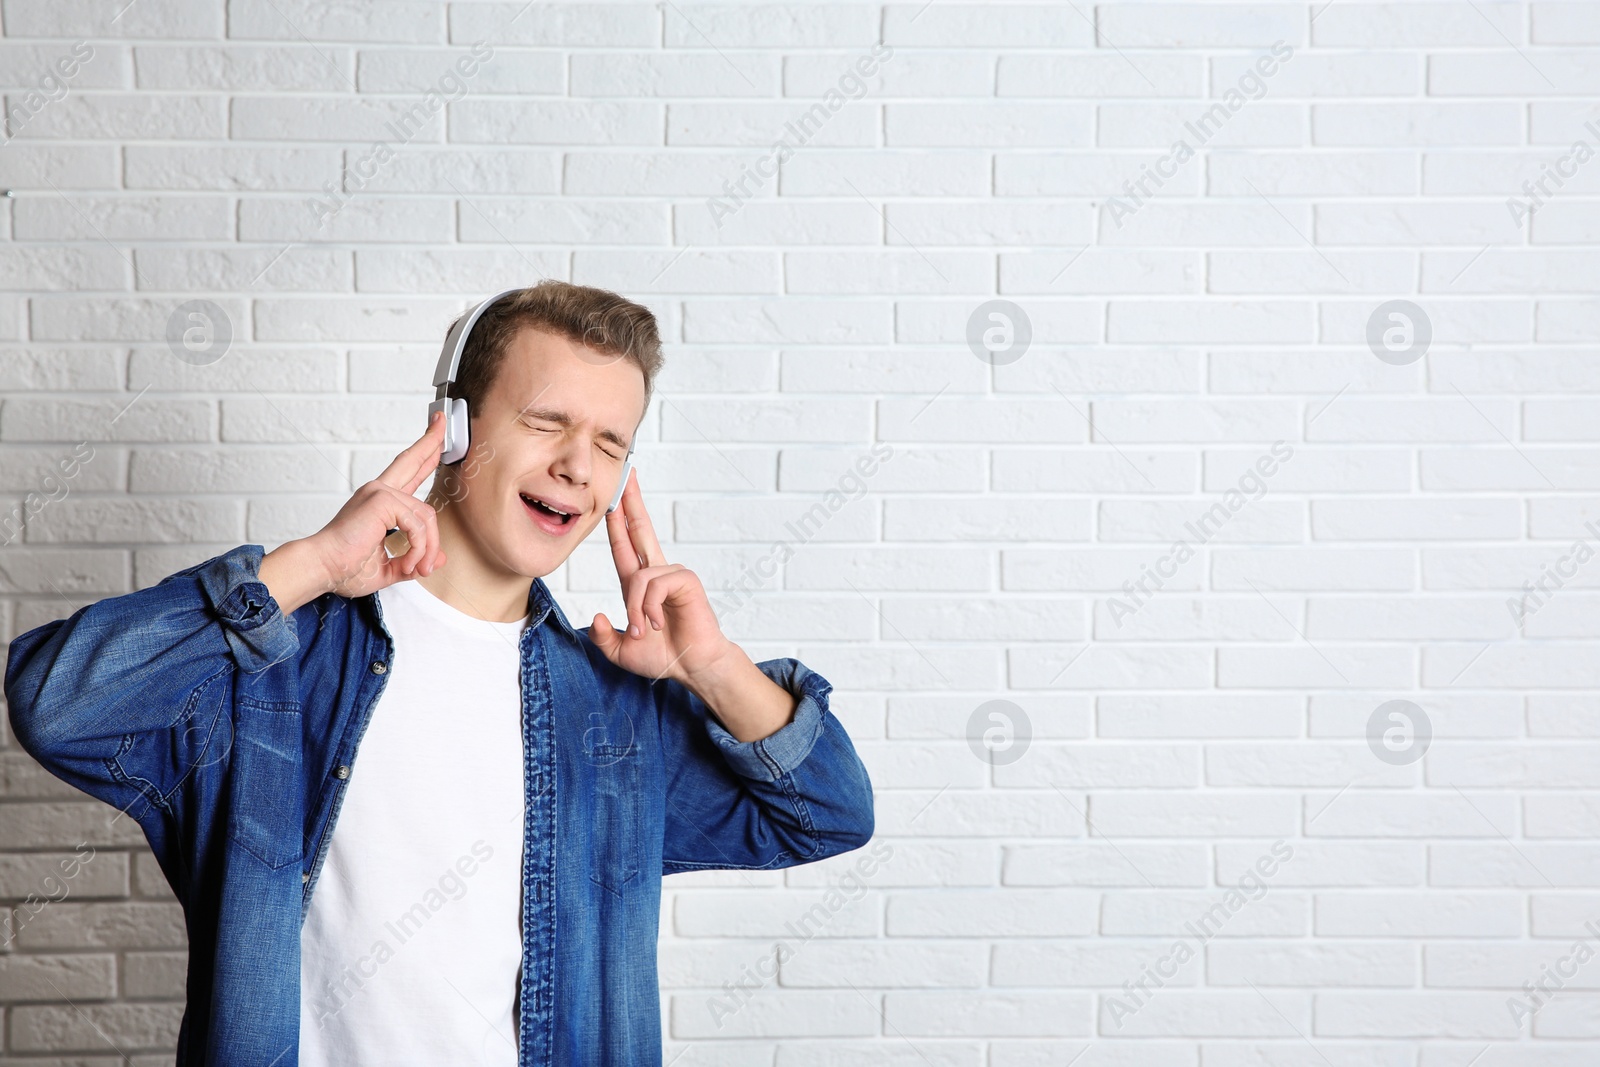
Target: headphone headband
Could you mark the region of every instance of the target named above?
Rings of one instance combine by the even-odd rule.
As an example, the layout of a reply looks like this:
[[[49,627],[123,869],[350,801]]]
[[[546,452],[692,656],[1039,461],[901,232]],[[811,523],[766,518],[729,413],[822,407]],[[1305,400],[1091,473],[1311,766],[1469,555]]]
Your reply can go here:
[[[496,302],[506,296],[523,291],[519,288],[504,290],[491,296],[472,307],[460,317],[445,339],[433,381],[437,388],[436,399],[444,399],[447,395],[449,385],[455,382],[464,349],[474,327],[483,314]]]

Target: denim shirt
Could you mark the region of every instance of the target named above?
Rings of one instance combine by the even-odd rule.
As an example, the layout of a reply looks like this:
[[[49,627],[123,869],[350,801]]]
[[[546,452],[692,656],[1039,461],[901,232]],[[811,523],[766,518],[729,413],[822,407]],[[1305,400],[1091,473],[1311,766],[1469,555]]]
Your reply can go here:
[[[394,649],[375,594],[348,599],[329,593],[285,616],[258,576],[263,546],[245,544],[133,593],[106,599],[18,636],[10,645],[4,685],[17,741],[54,775],[136,818],[184,910],[189,943],[187,1003],[176,1050],[179,1067],[292,1067],[298,1057],[301,929],[348,782],[361,773],[358,745],[387,677]],[[541,580],[533,580],[520,648],[525,801],[522,889],[523,962],[518,1003],[519,1064],[635,1067],[662,1062],[657,960],[661,875],[702,869],[781,869],[859,848],[872,836],[874,821],[870,780],[843,728],[828,710],[829,682],[794,659],[765,660],[757,667],[798,699],[792,720],[763,741],[739,742],[681,683],[641,678],[612,665],[587,636],[570,625]],[[471,781],[422,781],[418,789],[471,789]]]

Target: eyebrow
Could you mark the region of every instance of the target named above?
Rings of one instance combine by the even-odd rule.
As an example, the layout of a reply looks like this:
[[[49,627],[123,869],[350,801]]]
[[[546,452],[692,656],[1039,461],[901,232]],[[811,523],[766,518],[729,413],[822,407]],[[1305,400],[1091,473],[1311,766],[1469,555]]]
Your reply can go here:
[[[521,410],[520,415],[533,417],[545,421],[553,422],[564,427],[570,427],[575,421],[570,415],[557,409],[537,407],[531,405]],[[602,428],[597,432],[597,436],[625,450],[630,447],[629,442],[616,432],[610,429]]]

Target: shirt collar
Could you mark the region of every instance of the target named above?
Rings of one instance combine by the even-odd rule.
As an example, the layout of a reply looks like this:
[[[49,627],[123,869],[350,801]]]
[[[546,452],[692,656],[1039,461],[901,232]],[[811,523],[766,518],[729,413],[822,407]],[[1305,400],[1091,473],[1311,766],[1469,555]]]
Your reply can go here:
[[[571,625],[541,578],[535,578],[531,584],[528,598],[529,628],[542,624],[547,616],[552,616],[559,630],[575,640],[579,639],[579,634]]]

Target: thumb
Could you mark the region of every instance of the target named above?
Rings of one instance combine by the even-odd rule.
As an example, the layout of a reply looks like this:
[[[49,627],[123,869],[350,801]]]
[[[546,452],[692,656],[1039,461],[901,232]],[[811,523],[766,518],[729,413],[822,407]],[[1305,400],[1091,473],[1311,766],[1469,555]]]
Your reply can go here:
[[[622,636],[611,625],[604,613],[597,613],[590,627],[590,637],[592,641],[612,663],[618,664],[617,654]]]

